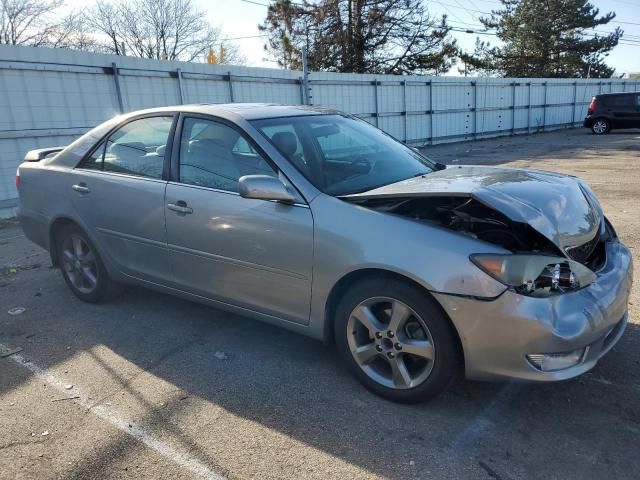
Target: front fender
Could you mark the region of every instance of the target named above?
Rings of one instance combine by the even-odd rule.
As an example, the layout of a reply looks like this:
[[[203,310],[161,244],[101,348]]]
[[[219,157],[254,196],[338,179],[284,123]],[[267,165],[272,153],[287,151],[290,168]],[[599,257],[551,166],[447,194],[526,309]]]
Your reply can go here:
[[[503,284],[490,277],[470,262],[469,256],[474,253],[507,253],[502,248],[440,228],[402,217],[373,210],[321,194],[311,204],[314,221],[314,265],[310,325],[315,331],[324,321],[325,309],[332,289],[341,278],[355,271],[369,269],[392,272],[410,279],[430,291],[471,297],[494,298],[500,295],[506,288]]]

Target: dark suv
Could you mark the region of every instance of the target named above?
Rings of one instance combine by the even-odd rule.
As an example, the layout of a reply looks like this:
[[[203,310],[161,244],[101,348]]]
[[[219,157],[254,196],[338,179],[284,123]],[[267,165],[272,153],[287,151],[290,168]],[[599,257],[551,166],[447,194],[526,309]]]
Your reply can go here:
[[[626,93],[621,93],[601,94],[593,97],[589,106],[587,114],[584,120],[583,126],[591,129],[594,134],[600,135],[608,133],[611,129],[626,128],[640,128],[640,92],[630,92]]]

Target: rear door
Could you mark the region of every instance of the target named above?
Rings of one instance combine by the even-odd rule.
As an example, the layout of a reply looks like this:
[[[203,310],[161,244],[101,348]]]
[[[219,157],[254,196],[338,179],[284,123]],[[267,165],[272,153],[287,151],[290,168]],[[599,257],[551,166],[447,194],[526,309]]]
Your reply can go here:
[[[238,193],[238,181],[241,176],[255,174],[279,176],[278,168],[258,150],[254,142],[233,125],[210,117],[185,116],[178,129],[179,143],[174,149],[179,157],[172,159],[176,175],[167,186],[166,203],[167,238],[172,269],[177,287],[208,298],[299,323],[307,323],[310,305],[313,252],[313,222],[311,211],[300,196],[299,204],[287,205],[278,202],[243,198]]]
[[[74,206],[84,223],[88,225],[103,251],[120,271],[130,276],[153,282],[165,283],[170,275],[165,231],[164,200],[169,159],[166,155],[172,142],[174,115],[165,114],[134,118],[108,135],[80,165],[74,169],[70,177],[68,188]]]
[[[609,110],[611,111],[614,127],[623,128],[633,127],[636,110],[635,105],[636,99],[634,94],[617,94],[609,96],[608,101]]]
[[[634,101],[634,109],[631,127],[636,128],[640,128],[640,93],[635,93],[634,95],[633,93]]]

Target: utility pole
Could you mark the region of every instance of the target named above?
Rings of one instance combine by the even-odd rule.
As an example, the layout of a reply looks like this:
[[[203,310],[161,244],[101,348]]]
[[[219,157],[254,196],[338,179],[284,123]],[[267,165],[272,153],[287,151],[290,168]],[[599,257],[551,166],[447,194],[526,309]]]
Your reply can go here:
[[[307,53],[307,48],[306,46],[302,48],[303,77],[304,99],[304,105],[309,105],[311,102],[311,97],[309,89],[309,75]]]

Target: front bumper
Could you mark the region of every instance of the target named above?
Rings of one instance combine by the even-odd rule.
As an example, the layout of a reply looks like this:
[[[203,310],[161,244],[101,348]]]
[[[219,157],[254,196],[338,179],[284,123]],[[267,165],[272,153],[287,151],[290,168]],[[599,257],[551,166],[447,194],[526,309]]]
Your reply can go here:
[[[554,381],[572,378],[593,368],[599,359],[611,349],[623,334],[627,320],[627,307],[633,276],[632,258],[628,249],[617,240],[606,244],[607,262],[591,285],[578,291],[546,298],[527,297],[508,290],[495,299],[487,301],[438,293],[434,294],[453,322],[460,336],[464,352],[466,377],[472,379],[518,379],[538,381]],[[579,364],[565,369],[549,372],[538,371],[526,358],[527,354],[568,352],[587,347],[586,353]]]

